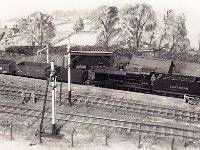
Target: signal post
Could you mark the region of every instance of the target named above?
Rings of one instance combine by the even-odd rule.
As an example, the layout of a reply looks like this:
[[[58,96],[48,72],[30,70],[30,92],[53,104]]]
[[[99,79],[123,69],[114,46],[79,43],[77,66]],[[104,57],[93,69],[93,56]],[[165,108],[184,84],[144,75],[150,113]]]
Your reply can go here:
[[[64,57],[67,57],[68,62],[67,60],[68,67],[67,65],[68,69],[68,103],[71,107],[72,106],[71,97],[71,55],[70,51],[71,53],[70,46],[70,40],[68,40],[67,51],[67,55],[64,55]]]
[[[56,122],[56,74],[54,66],[54,62],[51,62],[51,72],[50,76],[51,80],[52,94],[52,135],[56,135],[57,131]]]
[[[49,63],[49,44],[47,44],[47,49],[46,47],[47,53],[46,51],[47,55],[47,63]]]
[[[68,62],[68,100],[70,107],[72,105],[71,100],[71,60],[70,45],[70,40],[68,40],[67,54]]]

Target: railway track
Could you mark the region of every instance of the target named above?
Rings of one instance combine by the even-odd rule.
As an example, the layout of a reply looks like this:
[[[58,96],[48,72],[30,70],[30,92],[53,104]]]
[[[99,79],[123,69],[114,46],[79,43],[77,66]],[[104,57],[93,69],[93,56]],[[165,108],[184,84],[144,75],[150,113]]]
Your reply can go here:
[[[74,100],[75,104],[84,104],[89,106],[93,106],[103,108],[108,108],[117,111],[117,110],[122,111],[132,112],[147,115],[145,116],[149,116],[162,117],[168,119],[174,119],[180,121],[195,123],[196,123],[200,122],[200,113],[199,113],[195,111],[190,111],[181,109],[166,107],[162,106],[158,106],[140,103],[138,102],[129,102],[131,101],[113,99],[103,98],[92,96],[76,95],[76,97]]]
[[[44,100],[44,91],[35,91],[35,89],[33,88],[28,89],[24,87],[25,88],[21,87],[11,86],[0,85],[0,95],[8,96],[12,96],[16,98],[17,98],[21,97],[21,93],[24,92],[24,94],[28,95],[26,96],[31,96],[32,91],[33,92],[37,92],[36,93],[38,100]]]
[[[150,136],[163,137],[172,138],[183,139],[199,141],[200,139],[200,129],[196,130],[192,130],[185,128],[167,126],[150,123],[135,122],[133,121],[120,120],[111,118],[106,118],[93,116],[89,115],[81,114],[63,113],[59,112],[57,114],[57,121],[61,121],[67,123],[74,123],[78,125],[86,125],[105,129],[110,131],[123,132],[127,132],[131,134],[138,134]],[[41,118],[41,110],[39,109],[31,109],[23,107],[17,106],[4,105],[0,104],[0,113],[3,114],[13,115],[18,116],[22,116],[39,119]],[[47,110],[45,114],[44,120],[51,121],[51,111]]]
[[[124,100],[120,100],[107,98],[97,97],[93,95],[82,95],[74,94],[72,99],[75,105],[82,105],[94,107],[103,108],[109,109],[117,111],[124,111],[134,113],[142,114],[147,116],[151,116],[160,117],[168,119],[174,119],[174,120],[187,122],[194,123],[199,123],[200,121],[200,113],[195,111],[191,111],[180,109],[168,107],[145,104],[137,102],[132,102]],[[21,91],[25,90],[25,93],[31,95],[31,93],[35,90],[33,89],[22,88],[16,87],[4,86],[0,86],[0,94],[3,95],[7,95],[16,97],[20,97]],[[44,92],[36,92],[37,98],[37,100],[44,100]],[[50,94],[50,92],[47,100],[50,101],[51,99]],[[63,95],[63,99],[67,99],[67,95]]]

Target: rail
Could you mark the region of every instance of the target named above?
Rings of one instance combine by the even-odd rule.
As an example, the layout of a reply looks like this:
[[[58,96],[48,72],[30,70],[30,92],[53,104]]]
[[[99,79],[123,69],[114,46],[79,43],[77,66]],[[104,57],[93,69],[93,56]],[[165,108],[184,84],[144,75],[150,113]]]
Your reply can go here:
[[[105,127],[109,130],[110,129],[111,131],[115,130],[119,132],[125,131],[131,134],[139,134],[151,136],[164,137],[183,139],[195,140],[199,141],[200,139],[200,129],[196,130],[185,128],[168,126],[155,124],[156,123],[146,123],[130,121],[114,119],[112,118],[107,118],[92,116],[90,115],[80,114],[64,113],[58,112],[58,116],[57,121],[71,122],[82,125],[86,124],[92,126]],[[31,109],[23,107],[15,106],[4,105],[0,105],[1,110],[0,113],[24,116],[27,116],[33,118],[41,118],[41,111],[43,110],[37,109]],[[46,116],[45,114],[44,119],[51,121],[51,117],[49,117],[51,113],[51,111],[46,111]]]
[[[117,111],[123,111],[135,113],[143,114],[147,116],[153,116],[160,117],[168,119],[174,119],[180,121],[188,122],[193,123],[199,123],[200,121],[200,113],[196,111],[192,111],[183,109],[169,107],[163,106],[157,106],[149,104],[145,104],[137,102],[132,102],[125,100],[98,97],[94,95],[87,95],[73,94],[72,102],[77,105],[82,105],[95,107],[102,108],[111,109]],[[0,86],[0,94],[3,95],[7,95],[16,97],[20,97],[21,92],[18,90],[26,90],[25,94],[30,94],[36,89],[30,89],[24,88],[24,89],[17,87],[4,86]],[[44,100],[44,92],[37,92],[36,90],[35,94],[37,95],[37,100]],[[49,97],[48,95],[47,100],[47,101],[51,101],[50,95]],[[63,99],[67,99],[67,96],[63,94]]]

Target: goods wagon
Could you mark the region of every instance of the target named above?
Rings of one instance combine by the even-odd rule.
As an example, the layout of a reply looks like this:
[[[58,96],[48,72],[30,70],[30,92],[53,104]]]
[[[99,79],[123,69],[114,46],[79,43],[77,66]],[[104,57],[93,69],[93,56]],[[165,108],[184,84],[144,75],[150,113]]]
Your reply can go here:
[[[49,76],[51,67],[50,64],[46,63],[41,63],[26,61],[24,61],[16,65],[16,74],[20,76],[24,76],[36,78],[47,78],[45,77]]]
[[[11,74],[15,74],[15,61],[11,60],[0,59],[0,73]]]
[[[85,70],[84,70],[75,69],[71,70],[71,81],[72,83],[83,84],[87,79],[87,71]],[[68,80],[68,70],[66,68],[62,68],[59,66],[56,68],[57,72],[57,80],[59,81],[63,80],[61,81],[67,82]]]

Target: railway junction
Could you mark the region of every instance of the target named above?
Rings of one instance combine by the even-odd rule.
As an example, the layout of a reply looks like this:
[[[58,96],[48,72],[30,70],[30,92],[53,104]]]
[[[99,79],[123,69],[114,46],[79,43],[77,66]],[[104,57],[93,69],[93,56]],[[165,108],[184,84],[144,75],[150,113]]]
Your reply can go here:
[[[1,132],[5,133],[10,136],[10,139],[14,139],[20,136],[25,136],[35,143],[57,142],[64,140],[72,147],[86,143],[90,140],[97,143],[101,143],[104,145],[109,145],[113,142],[121,140],[128,137],[138,150],[149,144],[156,147],[162,146],[172,150],[177,149],[190,149],[200,146],[200,126],[199,128],[200,116],[198,105],[190,105],[185,103],[185,99],[154,95],[147,93],[145,94],[119,90],[96,87],[89,85],[81,85],[73,84],[71,87],[71,67],[77,66],[82,67],[87,66],[91,68],[91,60],[102,69],[98,61],[91,58],[96,58],[105,60],[108,66],[112,61],[110,53],[74,52],[72,58],[76,61],[75,65],[70,65],[71,59],[70,48],[68,42],[68,52],[65,56],[68,60],[68,65],[67,79],[68,83],[57,82],[57,72],[53,61],[50,66],[43,64],[35,64],[36,66],[40,65],[46,69],[50,67],[49,78],[43,79],[44,80],[1,74],[0,94],[1,99],[0,104]],[[169,72],[172,71],[172,62],[168,62],[165,69]],[[20,63],[17,66],[21,73],[24,73],[24,68],[20,68]],[[39,71],[38,74],[42,76],[45,72]],[[30,62],[23,62],[30,65]],[[128,67],[136,67],[131,65]]]

